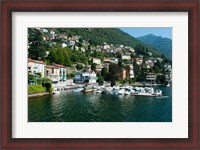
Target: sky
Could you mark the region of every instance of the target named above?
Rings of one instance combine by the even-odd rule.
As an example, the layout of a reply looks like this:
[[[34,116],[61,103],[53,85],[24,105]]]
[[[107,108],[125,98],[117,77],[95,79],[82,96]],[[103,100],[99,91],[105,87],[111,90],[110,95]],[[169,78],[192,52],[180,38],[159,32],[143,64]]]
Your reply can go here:
[[[135,38],[149,34],[153,34],[157,36],[160,36],[172,39],[172,28],[164,27],[159,27],[161,28],[155,27],[150,27],[152,28],[147,27],[141,28],[138,27],[134,28],[119,28],[123,31],[133,36],[133,37],[137,37]]]

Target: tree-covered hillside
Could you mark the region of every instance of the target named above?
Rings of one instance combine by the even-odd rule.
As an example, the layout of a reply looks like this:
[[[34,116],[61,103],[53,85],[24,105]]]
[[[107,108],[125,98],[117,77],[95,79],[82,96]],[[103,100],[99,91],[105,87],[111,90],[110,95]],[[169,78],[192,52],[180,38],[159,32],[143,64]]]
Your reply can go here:
[[[150,34],[140,37],[136,38],[139,40],[140,40],[145,43],[148,44],[157,49],[161,52],[159,53],[165,54],[168,58],[172,59],[172,40],[168,38],[164,38],[160,36],[156,36],[152,34]]]
[[[82,37],[82,39],[88,40],[92,45],[101,45],[105,42],[109,44],[117,44],[126,46],[130,46],[134,48],[138,45],[142,45],[145,49],[147,49],[157,55],[160,55],[160,51],[148,45],[143,43],[137,39],[124,32],[119,29],[115,28],[56,28],[55,31],[59,33],[63,33],[67,34],[71,36],[76,35],[78,35]]]

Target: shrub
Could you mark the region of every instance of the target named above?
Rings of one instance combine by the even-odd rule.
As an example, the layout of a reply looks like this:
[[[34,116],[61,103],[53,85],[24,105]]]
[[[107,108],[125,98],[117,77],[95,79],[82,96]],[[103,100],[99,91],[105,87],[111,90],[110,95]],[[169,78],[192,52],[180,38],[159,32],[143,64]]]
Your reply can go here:
[[[46,92],[46,88],[41,85],[29,85],[28,88],[28,93],[30,94],[37,93],[41,93]]]
[[[77,64],[76,67],[77,70],[79,70],[83,69],[83,65],[79,64]]]
[[[46,77],[42,78],[41,78],[37,80],[37,81],[41,83],[43,87],[45,87],[47,92],[50,92],[51,91],[52,81],[52,80]]]
[[[29,82],[30,80],[34,80],[34,75],[30,74],[28,74],[28,78]]]

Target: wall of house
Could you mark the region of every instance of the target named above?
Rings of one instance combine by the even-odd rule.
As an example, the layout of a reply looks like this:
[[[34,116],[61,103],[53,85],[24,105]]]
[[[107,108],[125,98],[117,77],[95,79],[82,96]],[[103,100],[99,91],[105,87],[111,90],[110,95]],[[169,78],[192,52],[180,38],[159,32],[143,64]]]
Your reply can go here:
[[[43,64],[31,62],[28,62],[28,66],[31,66],[30,71],[33,73],[41,73],[42,77],[44,77],[45,73],[45,65]]]

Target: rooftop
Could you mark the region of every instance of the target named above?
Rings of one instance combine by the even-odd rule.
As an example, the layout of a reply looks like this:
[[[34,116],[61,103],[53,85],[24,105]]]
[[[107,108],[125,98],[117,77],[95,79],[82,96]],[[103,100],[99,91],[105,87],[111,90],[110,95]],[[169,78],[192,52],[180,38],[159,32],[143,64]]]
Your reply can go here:
[[[34,60],[29,58],[28,61],[28,62],[32,62],[41,64],[45,64],[46,63],[40,60]]]

